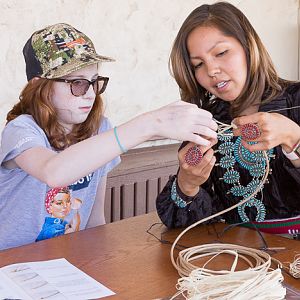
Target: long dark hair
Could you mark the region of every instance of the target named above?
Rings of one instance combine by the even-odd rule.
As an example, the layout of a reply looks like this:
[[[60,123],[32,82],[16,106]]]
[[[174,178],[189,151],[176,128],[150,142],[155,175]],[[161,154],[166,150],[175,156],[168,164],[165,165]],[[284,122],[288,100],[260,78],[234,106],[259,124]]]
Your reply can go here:
[[[42,78],[36,80],[33,79],[29,81],[21,93],[19,98],[19,102],[7,113],[7,123],[19,116],[23,114],[27,114],[31,115],[39,126],[43,129],[47,136],[52,147],[58,150],[62,150],[71,145],[86,139],[97,133],[103,111],[103,102],[100,95],[96,95],[93,107],[87,118],[83,123],[74,125],[72,130],[70,133],[66,134],[63,127],[59,123],[57,119],[57,114],[54,108],[51,100],[51,96],[53,84],[53,81]]]
[[[176,81],[179,86],[182,100],[196,104],[200,107],[209,108],[209,97],[203,87],[196,81],[193,68],[191,65],[189,55],[187,48],[187,39],[191,31],[197,27],[202,26],[214,27],[221,31],[224,35],[232,37],[239,41],[245,51],[247,63],[247,76],[244,88],[238,98],[234,100],[231,106],[231,112],[232,116],[237,116],[246,108],[259,99],[263,99],[263,102],[268,102],[281,93],[283,88],[288,82],[279,77],[268,53],[256,32],[246,17],[241,11],[231,4],[226,2],[220,2],[210,5],[202,5],[194,10],[186,19],[182,25],[178,33],[173,45],[170,57],[170,69]]]

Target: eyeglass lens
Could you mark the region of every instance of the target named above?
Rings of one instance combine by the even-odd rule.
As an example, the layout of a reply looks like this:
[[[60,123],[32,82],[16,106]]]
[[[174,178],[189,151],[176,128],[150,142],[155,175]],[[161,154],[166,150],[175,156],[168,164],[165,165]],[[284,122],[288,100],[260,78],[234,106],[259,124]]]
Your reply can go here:
[[[85,79],[79,79],[72,81],[71,86],[72,94],[75,96],[83,96],[88,91],[90,84],[92,84],[95,94],[101,94],[105,89],[105,81],[103,78],[99,78],[94,81],[91,82]]]

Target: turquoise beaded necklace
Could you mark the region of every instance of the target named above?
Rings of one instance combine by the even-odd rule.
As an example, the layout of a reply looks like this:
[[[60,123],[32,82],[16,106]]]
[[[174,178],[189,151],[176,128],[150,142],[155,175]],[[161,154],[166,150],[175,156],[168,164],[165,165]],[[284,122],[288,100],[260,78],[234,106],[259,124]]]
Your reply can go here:
[[[267,168],[266,157],[262,151],[251,152],[241,144],[242,139],[239,135],[234,141],[232,130],[227,128],[218,131],[218,140],[221,142],[215,152],[219,152],[222,156],[218,164],[222,168],[226,170],[223,176],[220,180],[224,180],[225,183],[232,185],[232,187],[228,190],[228,194],[232,194],[237,197],[241,197],[241,201],[242,201],[251,196],[249,200],[240,205],[237,209],[240,217],[243,222],[250,222],[245,210],[246,207],[255,207],[257,212],[256,221],[264,221],[266,214],[266,210],[262,201],[258,199],[257,194],[262,191],[264,185],[261,183],[265,175]],[[252,178],[252,180],[244,187],[240,182],[240,173],[234,167],[238,165],[247,170]],[[273,155],[274,149],[265,151],[269,162]],[[253,144],[256,142],[248,142]]]
[[[257,194],[262,191],[265,182],[269,172],[269,162],[274,156],[274,148],[267,151],[261,151],[251,152],[241,144],[241,137],[236,138],[233,142],[233,137],[232,128],[236,128],[235,124],[227,125],[215,119],[214,120],[218,125],[218,140],[221,142],[218,148],[215,152],[219,152],[223,156],[218,164],[215,164],[226,170],[221,180],[228,184],[234,185],[229,189],[228,194],[230,193],[237,197],[242,197],[241,204],[237,206],[238,214],[243,222],[250,222],[245,210],[246,207],[255,207],[257,211],[256,221],[264,221],[266,214],[266,209],[261,199],[257,199]],[[241,185],[239,181],[241,175],[233,168],[237,164],[249,171],[250,175],[253,179],[245,186]],[[300,106],[293,106],[277,109],[269,110],[268,113],[295,109],[300,107]],[[256,142],[247,142],[250,144],[254,144]]]

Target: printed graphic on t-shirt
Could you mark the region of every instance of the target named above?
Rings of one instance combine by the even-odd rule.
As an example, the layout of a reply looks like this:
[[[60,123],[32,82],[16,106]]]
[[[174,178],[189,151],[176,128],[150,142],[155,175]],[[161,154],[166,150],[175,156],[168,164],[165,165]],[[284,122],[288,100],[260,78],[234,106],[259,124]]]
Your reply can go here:
[[[53,188],[49,190],[46,196],[45,202],[45,206],[46,210],[50,216],[46,216],[42,229],[37,237],[36,241],[47,239],[65,234],[72,232],[79,231],[80,225],[80,217],[79,210],[82,204],[82,200],[75,198],[71,198],[71,192],[69,187],[63,187],[61,188]],[[65,220],[69,215],[73,210],[73,216],[69,222]]]
[[[83,177],[75,182],[71,185],[68,187],[72,190],[75,191],[88,187],[91,180],[92,180],[93,174],[94,173],[92,173],[88,175]]]
[[[51,188],[46,194],[45,203],[46,212],[50,215],[45,217],[45,220],[42,228],[36,240],[37,241],[43,240],[77,231],[79,231],[80,227],[81,220],[80,215],[80,209],[83,203],[84,202],[80,199],[72,197],[72,191],[76,191],[88,187],[93,175],[93,173],[82,178],[74,183],[68,187]]]

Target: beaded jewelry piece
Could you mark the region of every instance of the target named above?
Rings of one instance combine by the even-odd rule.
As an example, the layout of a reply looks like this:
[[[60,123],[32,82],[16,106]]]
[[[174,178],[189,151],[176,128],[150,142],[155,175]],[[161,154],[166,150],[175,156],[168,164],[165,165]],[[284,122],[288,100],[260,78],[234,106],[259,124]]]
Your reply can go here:
[[[254,140],[258,138],[261,134],[260,130],[257,124],[253,123],[249,123],[244,125],[241,127],[241,135],[244,140]]]
[[[237,137],[235,141],[233,141],[233,135],[231,130],[228,130],[218,136],[218,140],[222,142],[219,146],[217,152],[223,155],[218,165],[227,170],[226,171],[221,179],[226,183],[233,185],[228,192],[237,197],[243,197],[245,199],[255,192],[265,174],[266,168],[266,162],[262,151],[251,152],[242,145],[242,137]],[[243,222],[250,222],[245,210],[246,207],[255,207],[257,211],[256,221],[262,221],[265,219],[266,211],[265,207],[261,200],[257,199],[254,194],[251,199],[238,207],[238,212],[240,217]],[[253,178],[246,186],[241,185],[240,181],[240,173],[233,167],[237,164],[248,171]],[[273,158],[273,149],[266,151],[268,159]],[[248,142],[254,144],[257,142]],[[260,190],[261,192],[263,185]]]
[[[180,208],[185,208],[190,202],[191,204],[191,201],[189,202],[184,201],[178,194],[177,191],[176,185],[177,179],[175,178],[172,184],[171,193],[171,200],[175,202],[176,205]]]
[[[186,153],[185,156],[185,162],[190,166],[194,166],[198,164],[202,160],[203,156],[203,154],[199,146],[197,145],[193,145],[195,146],[190,147]]]

